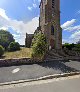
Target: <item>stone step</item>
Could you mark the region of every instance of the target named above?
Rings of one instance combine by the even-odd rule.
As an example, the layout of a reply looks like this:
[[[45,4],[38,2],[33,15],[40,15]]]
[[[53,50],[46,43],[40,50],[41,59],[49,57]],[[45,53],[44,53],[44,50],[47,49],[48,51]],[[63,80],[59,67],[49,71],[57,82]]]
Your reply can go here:
[[[50,58],[46,58],[45,61],[52,61],[59,60],[63,60],[63,58],[56,58],[54,59]]]
[[[47,58],[50,58],[55,59],[60,57],[58,57],[52,56],[48,56]]]
[[[80,56],[80,54],[78,52],[76,56],[74,57],[74,56],[73,55],[69,55],[65,54],[65,52],[61,50],[53,50],[55,49],[48,51],[45,57],[45,60],[57,60],[70,59],[70,58],[73,59],[74,58],[75,60],[75,57],[77,58],[77,60]],[[69,51],[70,54],[72,52],[73,54],[73,51]]]
[[[64,56],[60,56],[58,53],[50,52],[49,55],[58,57],[62,57]]]
[[[58,52],[60,52],[61,54],[61,52],[53,49],[53,50],[48,51],[46,55],[46,60],[50,60],[53,59],[51,60],[56,59],[63,59],[65,56],[66,58],[66,56],[63,52],[64,56],[59,54]]]

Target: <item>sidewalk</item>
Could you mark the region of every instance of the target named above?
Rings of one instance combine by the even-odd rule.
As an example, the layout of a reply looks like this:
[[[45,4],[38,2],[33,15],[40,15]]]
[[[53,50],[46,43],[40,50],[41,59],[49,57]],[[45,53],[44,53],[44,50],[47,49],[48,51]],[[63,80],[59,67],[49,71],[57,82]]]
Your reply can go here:
[[[0,87],[0,92],[80,92],[80,76],[74,76],[76,77],[68,78],[64,79],[64,78],[57,79],[53,80],[55,79],[46,80],[35,82],[20,84],[16,85],[12,85]]]

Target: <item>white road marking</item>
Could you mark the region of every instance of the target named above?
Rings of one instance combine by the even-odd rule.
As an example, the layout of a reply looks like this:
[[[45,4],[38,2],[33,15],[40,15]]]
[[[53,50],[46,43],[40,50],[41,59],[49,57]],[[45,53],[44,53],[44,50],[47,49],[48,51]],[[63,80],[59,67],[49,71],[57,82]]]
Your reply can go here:
[[[20,68],[17,68],[13,70],[12,73],[16,73],[20,71]]]

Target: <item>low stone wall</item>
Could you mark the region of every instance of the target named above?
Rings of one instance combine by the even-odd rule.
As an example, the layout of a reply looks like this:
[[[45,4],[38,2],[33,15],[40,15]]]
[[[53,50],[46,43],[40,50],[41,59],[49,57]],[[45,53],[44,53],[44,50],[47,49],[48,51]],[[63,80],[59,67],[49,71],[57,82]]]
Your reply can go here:
[[[17,65],[22,65],[31,64],[35,64],[36,63],[37,64],[42,62],[55,61],[60,61],[73,60],[80,60],[80,57],[66,57],[62,59],[60,59],[56,58],[58,59],[47,60],[43,59],[45,60],[37,60],[29,58],[24,58],[10,59],[0,59],[0,67],[12,66]]]
[[[70,56],[78,56],[79,57],[80,56],[80,52],[75,51],[71,50],[64,50],[64,53]]]
[[[0,59],[0,67],[7,66],[19,65],[30,64],[41,62],[37,60],[38,61],[34,60],[30,59],[32,58],[20,58],[18,59]]]

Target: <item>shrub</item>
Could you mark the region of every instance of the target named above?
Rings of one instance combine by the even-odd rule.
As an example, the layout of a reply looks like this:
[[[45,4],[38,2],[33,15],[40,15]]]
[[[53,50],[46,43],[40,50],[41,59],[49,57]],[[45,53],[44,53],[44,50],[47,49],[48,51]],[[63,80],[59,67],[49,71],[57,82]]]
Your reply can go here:
[[[75,51],[79,51],[80,53],[80,44],[76,44],[74,48],[72,49]]]
[[[65,43],[62,47],[63,49],[66,48],[69,50],[72,50],[75,46],[75,44],[74,43],[70,44],[69,43]]]
[[[35,35],[32,42],[32,56],[33,58],[42,59],[44,55],[46,52],[47,48],[47,44],[45,35],[41,33],[39,33]]]
[[[2,45],[5,49],[6,51],[8,47],[11,42],[15,41],[12,34],[9,32],[5,30],[0,30],[0,45]]]
[[[17,42],[15,42],[15,48],[16,50],[20,50],[20,44]]]
[[[0,45],[0,57],[4,54],[4,50],[3,46]]]
[[[11,51],[15,51],[20,50],[20,46],[18,42],[11,42],[8,47],[8,50]]]

